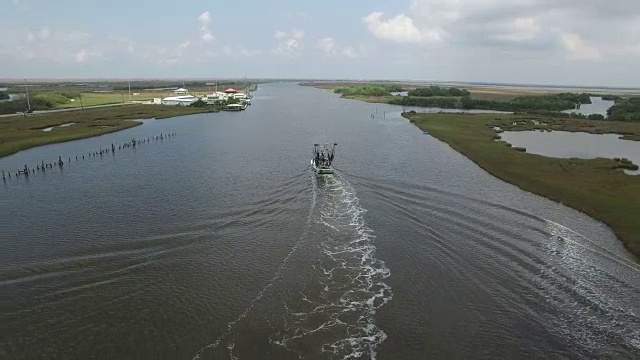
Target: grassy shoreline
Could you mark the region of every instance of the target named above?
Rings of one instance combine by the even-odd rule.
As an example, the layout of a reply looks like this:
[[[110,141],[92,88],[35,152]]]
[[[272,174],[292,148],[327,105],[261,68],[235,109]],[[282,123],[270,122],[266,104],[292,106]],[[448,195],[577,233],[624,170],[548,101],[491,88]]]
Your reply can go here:
[[[551,158],[519,151],[502,141],[496,141],[495,125],[504,129],[519,130],[513,122],[530,122],[535,119],[539,121],[552,122],[548,117],[536,117],[529,115],[491,114],[415,114],[405,113],[404,116],[421,129],[443,141],[493,175],[522,189],[567,205],[607,224],[630,252],[640,259],[640,223],[636,220],[640,211],[640,176],[632,176],[624,174],[619,163],[613,160],[601,158],[589,160]],[[614,132],[618,126],[620,131],[631,132],[628,123],[612,122],[594,122],[607,127],[606,132]],[[558,119],[564,123],[564,130],[570,130],[581,127],[580,120]],[[634,128],[633,136],[640,136],[640,124]],[[594,133],[603,133],[605,129],[596,128],[590,130]]]
[[[177,106],[145,105],[136,104],[88,109],[83,111],[59,112],[29,115],[25,117],[20,115],[0,118],[0,158],[31,148],[39,146],[75,140],[107,134],[131,128],[143,124],[134,120],[155,118],[162,119],[191,114],[210,112],[217,112],[217,108],[202,108]],[[47,132],[41,130],[71,122],[76,123],[71,126],[60,128]]]

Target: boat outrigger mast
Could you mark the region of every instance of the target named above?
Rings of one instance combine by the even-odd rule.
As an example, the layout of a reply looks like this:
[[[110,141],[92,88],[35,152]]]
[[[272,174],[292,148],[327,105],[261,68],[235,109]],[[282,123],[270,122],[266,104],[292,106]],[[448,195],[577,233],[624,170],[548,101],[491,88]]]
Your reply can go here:
[[[318,144],[314,144],[313,153],[313,157],[311,161],[312,166],[314,171],[318,174],[333,174],[334,170],[331,166],[335,156],[335,148],[338,143],[334,143],[330,149],[327,143],[322,147]]]

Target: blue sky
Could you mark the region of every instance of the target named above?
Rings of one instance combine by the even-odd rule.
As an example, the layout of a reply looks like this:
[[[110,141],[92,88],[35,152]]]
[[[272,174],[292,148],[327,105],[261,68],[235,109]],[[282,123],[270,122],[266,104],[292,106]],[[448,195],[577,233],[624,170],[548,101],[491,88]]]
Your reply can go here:
[[[393,79],[625,86],[640,86],[640,0],[618,0],[612,4],[594,0],[349,0],[300,1],[284,0],[245,1],[87,0],[2,0],[0,15],[0,78],[67,78],[188,77],[209,78],[232,77]]]

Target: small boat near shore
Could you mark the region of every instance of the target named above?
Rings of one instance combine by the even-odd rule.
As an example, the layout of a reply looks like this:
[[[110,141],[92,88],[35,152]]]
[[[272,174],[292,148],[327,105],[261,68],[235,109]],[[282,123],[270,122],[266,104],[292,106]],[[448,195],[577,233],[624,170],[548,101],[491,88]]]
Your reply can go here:
[[[247,104],[228,104],[221,110],[226,111],[241,111],[246,109],[247,108]]]
[[[314,144],[313,152],[313,156],[311,160],[311,164],[313,171],[318,175],[333,174],[336,172],[332,167],[332,163],[334,159],[335,155],[335,147],[338,143],[334,143],[331,149],[328,144],[324,144],[321,148],[320,144]]]

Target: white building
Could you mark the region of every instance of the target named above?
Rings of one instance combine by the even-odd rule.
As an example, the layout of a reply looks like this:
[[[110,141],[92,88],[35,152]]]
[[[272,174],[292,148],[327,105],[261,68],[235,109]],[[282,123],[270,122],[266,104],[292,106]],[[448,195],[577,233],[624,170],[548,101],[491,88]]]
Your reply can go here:
[[[163,98],[162,100],[162,104],[165,105],[176,105],[187,106],[199,100],[197,97],[188,95],[186,96],[178,96]]]
[[[226,102],[228,98],[227,94],[222,92],[218,92],[207,95],[203,100],[207,102],[209,104],[216,104],[220,102]]]
[[[183,88],[179,88],[179,89],[174,90],[174,94],[178,96],[183,95],[188,95],[188,90]]]

